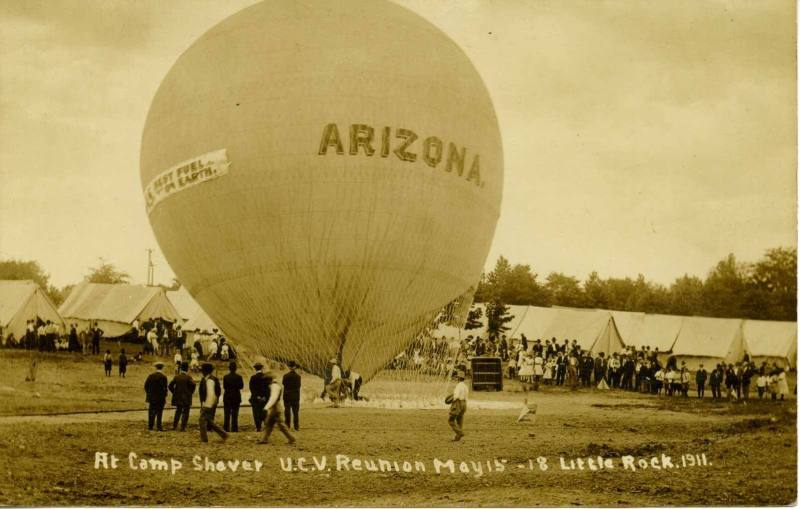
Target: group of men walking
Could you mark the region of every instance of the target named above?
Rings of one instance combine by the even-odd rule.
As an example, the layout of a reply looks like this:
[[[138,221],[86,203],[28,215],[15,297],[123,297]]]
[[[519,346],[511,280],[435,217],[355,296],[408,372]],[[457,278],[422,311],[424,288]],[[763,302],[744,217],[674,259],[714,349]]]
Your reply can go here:
[[[189,366],[185,361],[181,363],[180,370],[170,382],[163,372],[164,362],[155,362],[155,371],[147,377],[144,386],[148,408],[148,430],[163,431],[162,419],[168,393],[172,393],[171,403],[176,408],[173,420],[173,430],[185,431],[196,387],[200,401],[199,429],[201,442],[208,442],[208,430],[218,434],[225,441],[229,432],[239,432],[239,412],[242,401],[241,392],[244,388],[244,380],[237,372],[237,362],[230,362],[229,371],[221,381],[214,375],[214,364],[204,363],[201,367],[202,378],[197,383],[188,372]],[[264,433],[260,443],[268,443],[272,430],[277,426],[291,444],[295,443],[295,438],[289,430],[290,426],[299,432],[299,411],[301,378],[294,362],[290,362],[288,371],[280,382],[271,372],[265,372],[261,363],[254,364],[255,373],[249,379],[250,401],[256,431],[260,432],[264,427]],[[213,421],[221,398],[224,411],[223,427],[219,426]]]

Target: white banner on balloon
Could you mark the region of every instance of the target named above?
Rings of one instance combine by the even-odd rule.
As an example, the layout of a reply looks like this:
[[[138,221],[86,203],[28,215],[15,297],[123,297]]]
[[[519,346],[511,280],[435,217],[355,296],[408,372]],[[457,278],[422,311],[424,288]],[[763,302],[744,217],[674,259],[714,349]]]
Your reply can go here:
[[[228,174],[230,165],[226,149],[219,149],[179,163],[153,178],[145,189],[144,194],[148,214],[164,199],[186,189],[219,177]]]

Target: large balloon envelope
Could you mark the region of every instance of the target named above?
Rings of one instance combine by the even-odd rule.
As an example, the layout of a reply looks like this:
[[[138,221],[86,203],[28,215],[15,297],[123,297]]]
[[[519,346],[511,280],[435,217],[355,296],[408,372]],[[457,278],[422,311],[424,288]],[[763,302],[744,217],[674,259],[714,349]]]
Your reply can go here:
[[[268,357],[294,361],[318,374],[333,356],[368,380],[414,340],[444,305],[474,290],[489,250],[499,212],[504,178],[501,139],[493,105],[481,78],[463,51],[437,28],[411,11],[383,0],[279,1],[261,2],[230,17],[207,32],[178,59],[161,84],[153,100],[142,137],[141,176],[150,221],[160,245],[175,274],[215,322],[234,340]]]

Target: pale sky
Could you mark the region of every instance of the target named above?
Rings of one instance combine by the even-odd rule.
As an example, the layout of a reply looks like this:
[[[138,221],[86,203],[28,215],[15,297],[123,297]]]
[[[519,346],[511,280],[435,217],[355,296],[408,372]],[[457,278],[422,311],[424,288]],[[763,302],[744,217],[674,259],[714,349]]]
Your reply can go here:
[[[757,260],[768,247],[796,245],[796,110],[795,7],[793,1],[672,1],[399,0],[440,28],[465,50],[486,82],[497,112],[504,143],[505,185],[501,216],[486,265],[489,269],[501,253],[515,263],[528,263],[541,277],[554,270],[583,278],[594,269],[603,277],[644,275],[665,285],[686,272],[702,276],[730,251],[745,260]],[[9,0],[0,2],[0,257],[39,261],[57,286],[78,282],[100,256],[131,274],[135,283],[146,281],[146,248],[155,248],[156,282],[168,283],[173,274],[159,249],[147,219],[139,181],[140,140],[148,107],[162,78],[181,53],[206,30],[253,0]]]

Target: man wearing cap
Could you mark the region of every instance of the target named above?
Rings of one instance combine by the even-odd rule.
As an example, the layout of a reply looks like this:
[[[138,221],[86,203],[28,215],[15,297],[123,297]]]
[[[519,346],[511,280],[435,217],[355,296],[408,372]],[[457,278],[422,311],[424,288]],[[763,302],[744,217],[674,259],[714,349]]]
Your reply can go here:
[[[195,383],[191,376],[187,374],[189,366],[187,362],[180,363],[180,371],[169,384],[169,391],[172,392],[172,404],[175,408],[175,413],[173,421],[173,430],[177,429],[180,420],[181,431],[185,433],[193,395],[195,388]]]
[[[227,433],[221,428],[214,423],[214,415],[221,391],[219,380],[212,374],[214,369],[213,365],[209,363],[204,363],[201,369],[203,376],[200,382],[199,392],[201,405],[200,426],[200,436],[201,442],[208,442],[207,430],[210,429],[220,435],[223,440],[227,439]]]
[[[262,372],[263,364],[256,362],[253,366],[256,371],[249,379],[250,402],[256,431],[260,433],[262,424],[265,418],[264,407],[269,399],[270,393],[269,383]]]
[[[457,375],[458,382],[455,387],[452,396],[452,400],[450,404],[449,419],[449,424],[455,433],[454,441],[458,441],[464,436],[463,429],[463,419],[466,411],[468,391],[465,381],[465,376],[464,372],[458,372]]]
[[[285,373],[282,380],[283,390],[283,400],[285,407],[285,422],[287,427],[291,427],[293,422],[294,431],[299,431],[299,411],[300,399],[301,377],[296,371],[296,363],[290,360],[288,364],[289,371]]]
[[[258,442],[262,444],[267,444],[273,429],[277,424],[279,429],[286,437],[290,445],[295,443],[295,439],[284,422],[283,415],[284,409],[282,399],[283,387],[271,373],[267,373],[264,377],[270,381],[270,396],[265,408],[267,414],[263,438]]]
[[[154,365],[156,370],[147,377],[144,385],[144,389],[146,393],[146,400],[149,404],[148,411],[148,429],[152,431],[155,423],[158,431],[163,431],[162,424],[162,417],[168,390],[168,381],[166,376],[161,371],[165,364],[157,361]]]
[[[237,365],[233,361],[229,363],[229,373],[224,376],[223,381],[224,394],[223,398],[224,410],[224,430],[227,432],[238,432],[238,416],[241,403],[241,391],[244,385],[242,377],[236,373]]]

